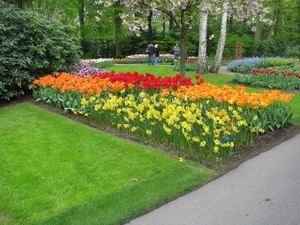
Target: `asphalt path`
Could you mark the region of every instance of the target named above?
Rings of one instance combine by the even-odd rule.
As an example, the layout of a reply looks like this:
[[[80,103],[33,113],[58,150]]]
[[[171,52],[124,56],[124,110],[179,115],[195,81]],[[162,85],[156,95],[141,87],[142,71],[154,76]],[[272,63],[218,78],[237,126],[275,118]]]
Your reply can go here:
[[[293,138],[243,163],[235,169],[216,179],[198,189],[167,204],[147,214],[132,220],[128,225],[300,225],[300,134]]]

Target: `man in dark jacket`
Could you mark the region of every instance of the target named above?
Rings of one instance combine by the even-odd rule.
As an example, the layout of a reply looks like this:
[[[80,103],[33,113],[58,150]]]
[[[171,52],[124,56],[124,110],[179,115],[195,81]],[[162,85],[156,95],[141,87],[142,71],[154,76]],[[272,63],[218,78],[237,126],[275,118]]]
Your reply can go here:
[[[151,41],[147,48],[148,50],[149,48],[148,59],[148,65],[151,66],[149,65],[154,65],[154,60],[155,48],[152,42]]]
[[[179,60],[180,50],[180,48],[177,42],[176,45],[174,48],[174,60]]]

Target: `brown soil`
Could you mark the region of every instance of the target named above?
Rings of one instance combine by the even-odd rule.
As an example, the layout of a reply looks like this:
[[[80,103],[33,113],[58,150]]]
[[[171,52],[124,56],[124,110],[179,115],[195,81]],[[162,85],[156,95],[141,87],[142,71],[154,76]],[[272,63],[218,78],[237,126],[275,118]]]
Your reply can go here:
[[[235,168],[242,163],[264,152],[269,150],[283,142],[286,141],[300,133],[300,127],[296,125],[290,125],[288,126],[277,130],[273,132],[268,132],[264,134],[257,137],[254,143],[248,146],[241,147],[240,149],[236,150],[234,154],[228,159],[222,162],[222,164],[219,168],[219,176]],[[23,97],[9,101],[0,101],[0,110],[18,105],[25,103],[32,103],[51,111],[67,117],[86,125],[110,134],[118,137],[138,143],[143,145],[147,145],[161,150],[171,154],[176,154],[170,147],[165,145],[149,142],[145,142],[145,140],[136,137],[119,130],[113,128],[108,125],[94,123],[85,118],[75,115],[71,113],[47,104],[41,103],[36,103],[34,98],[30,96],[23,96]],[[210,168],[214,168],[217,166],[209,161],[207,161],[202,163]]]

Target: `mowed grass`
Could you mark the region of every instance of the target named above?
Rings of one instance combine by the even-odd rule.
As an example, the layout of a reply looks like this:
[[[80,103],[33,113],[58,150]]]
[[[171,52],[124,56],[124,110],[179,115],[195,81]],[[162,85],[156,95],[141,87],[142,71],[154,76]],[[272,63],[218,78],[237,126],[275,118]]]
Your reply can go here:
[[[121,72],[132,72],[136,71],[142,74],[151,73],[157,76],[174,76],[180,72],[172,70],[174,67],[170,65],[148,66],[147,64],[141,65],[132,65],[116,65],[112,67],[106,68],[105,70],[109,71],[113,70],[118,73]],[[231,86],[236,86],[233,84],[228,83],[232,80],[232,75],[218,74],[201,74],[201,76],[205,81],[205,82],[220,86],[225,84]],[[293,123],[300,126],[300,94],[295,93],[295,97],[291,100],[290,105],[292,109],[294,115],[294,119]],[[196,73],[191,71],[186,71],[185,77],[190,77],[194,82],[196,77],[194,77]],[[257,88],[247,87],[247,91],[250,92],[259,93],[263,91],[263,89]]]
[[[180,74],[180,72],[174,70],[174,66],[173,66],[169,64],[163,64],[156,66],[149,66],[146,64],[125,64],[127,65],[119,64],[114,65],[116,66],[105,68],[105,70],[110,71],[114,70],[116,73],[125,72],[134,72],[136,71],[140,73],[141,74],[151,73],[155,75],[156,76],[163,76],[161,77],[170,76],[175,76],[176,74]],[[186,72],[186,77],[190,77],[195,75],[195,72],[187,71]]]
[[[60,224],[64,225],[73,224],[87,225],[98,224],[117,224],[127,221],[198,187],[215,175],[214,171],[209,170],[198,164],[188,161],[180,162],[179,158],[150,147],[127,141],[81,124],[61,115],[50,112],[43,108],[29,103],[0,111],[0,224],[6,225],[15,224]]]

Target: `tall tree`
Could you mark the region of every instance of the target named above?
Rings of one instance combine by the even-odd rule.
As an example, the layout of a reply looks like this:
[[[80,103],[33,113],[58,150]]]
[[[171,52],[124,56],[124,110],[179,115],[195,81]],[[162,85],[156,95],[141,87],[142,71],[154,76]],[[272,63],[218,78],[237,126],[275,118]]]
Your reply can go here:
[[[9,4],[12,4],[19,8],[20,9],[25,9],[25,0],[5,0],[3,1]]]
[[[121,43],[122,37],[121,37],[123,32],[122,31],[122,21],[120,17],[120,13],[122,12],[122,7],[120,4],[120,0],[118,0],[118,1],[114,3],[114,16],[115,34],[115,58],[120,58],[122,54],[121,49]]]
[[[129,29],[139,35],[140,29],[144,29],[148,28],[147,23],[147,19],[152,12],[161,12],[169,16],[179,30],[180,38],[180,73],[184,78],[185,74],[185,53],[187,49],[187,44],[188,30],[190,26],[194,19],[194,14],[199,12],[195,12],[201,1],[197,0],[151,0],[147,1],[141,0],[120,0],[120,4],[125,6],[127,10],[121,17],[124,24],[128,25]],[[115,0],[107,0],[103,1],[99,0],[101,1],[96,1],[97,4],[111,6]]]
[[[85,4],[85,0],[78,0],[78,4],[77,8],[78,10],[79,22],[81,38],[81,45],[83,49],[83,53],[84,52],[86,51],[85,46],[84,39],[85,41],[85,10],[86,12]]]
[[[129,32],[126,32],[124,28],[123,20],[120,16],[126,11],[126,7],[123,5],[121,0],[116,0],[112,2],[99,2],[101,1],[95,2],[94,0],[95,7],[97,10],[96,20],[98,25],[96,26],[98,27],[96,36],[98,36],[101,41],[105,40],[109,41],[114,42],[115,49],[114,58],[118,58],[122,57],[122,49],[121,44],[123,39],[127,36]]]
[[[251,25],[254,32],[256,28],[254,25],[256,21],[255,19],[257,14],[259,14],[259,21],[264,22],[270,22],[265,16],[269,11],[260,3],[264,0],[243,0],[241,1],[227,0],[224,2],[219,0],[215,0],[210,2],[210,12],[214,15],[218,15],[222,11],[222,19],[220,37],[216,54],[215,59],[210,70],[213,72],[218,73],[222,58],[225,45],[226,35],[227,19],[228,15],[237,21],[242,21],[246,20],[249,27]],[[199,66],[200,68],[200,63]]]
[[[210,72],[214,73],[218,73],[220,67],[224,49],[226,38],[227,23],[228,9],[228,4],[226,3],[223,4],[223,9],[221,23],[221,31],[217,49],[215,60],[214,59],[212,66],[211,64]]]
[[[280,9],[279,13],[278,18],[274,27],[273,37],[272,38],[281,42],[286,42],[284,41],[289,40],[293,43],[299,43],[300,35],[299,29],[300,19],[300,12],[299,14],[300,6],[300,0],[281,0]]]
[[[272,23],[269,28],[268,35],[268,39],[270,40],[274,35],[274,28],[276,25],[278,21],[278,18],[280,13],[280,9],[281,1],[279,0],[275,0],[275,4],[273,5],[274,9],[273,7],[272,19]]]
[[[261,31],[261,25],[259,21],[259,15],[257,15],[256,22],[257,20],[256,27],[256,28],[254,36],[254,42],[253,51],[254,55],[257,55],[258,49],[260,43]]]
[[[207,49],[207,31],[208,17],[207,0],[203,0],[201,4],[200,11],[200,17],[199,36],[199,43],[198,60],[197,73],[206,73],[207,71],[207,63],[206,59]]]
[[[151,10],[149,10],[148,19],[147,17],[148,29],[148,33],[147,37],[148,35],[148,40],[152,39],[153,35],[152,20],[153,15],[153,11]]]

